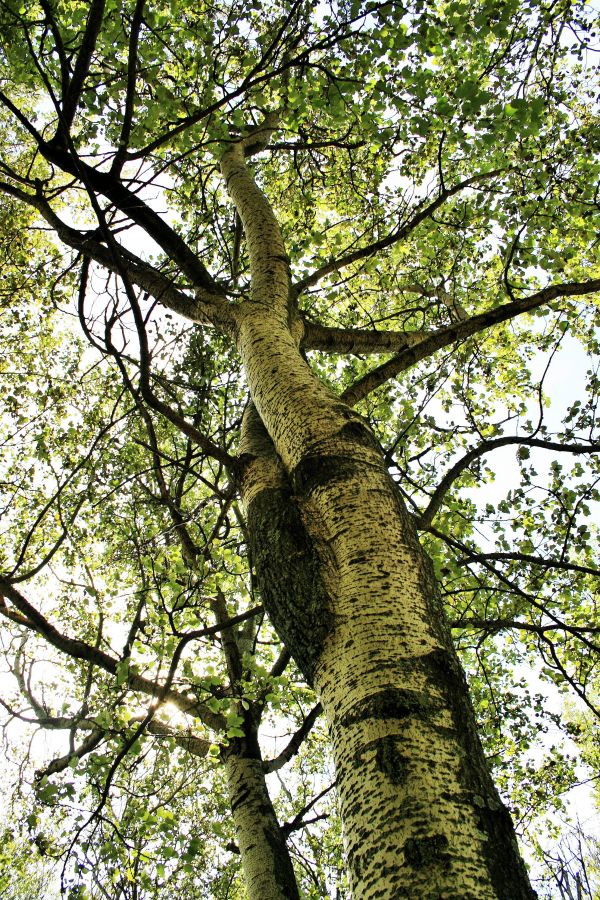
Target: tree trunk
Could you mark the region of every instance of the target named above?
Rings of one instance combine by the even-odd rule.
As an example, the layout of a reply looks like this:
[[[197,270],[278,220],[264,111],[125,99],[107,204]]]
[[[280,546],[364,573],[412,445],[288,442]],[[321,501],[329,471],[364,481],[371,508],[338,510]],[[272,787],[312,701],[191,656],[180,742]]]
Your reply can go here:
[[[262,761],[257,743],[253,753],[241,748],[240,741],[236,739],[231,746],[225,760],[229,796],[247,892],[249,900],[300,900],[293,868],[284,837],[270,799],[265,780]]]
[[[258,731],[262,710],[260,706],[251,702],[245,705],[236,703],[236,710],[242,721],[243,736],[232,738],[221,751],[226,773],[231,812],[235,827],[246,887],[249,900],[300,900],[293,867],[284,835],[272,804],[266,783],[263,761],[258,739]],[[235,628],[224,628],[221,632],[221,641],[230,681],[230,690],[233,696],[239,695],[244,674],[243,653],[239,635]],[[228,613],[225,598],[219,590],[211,605],[217,622],[222,626],[227,623]]]
[[[241,450],[247,460],[242,484],[257,578],[269,615],[296,661],[320,697],[330,729],[353,896],[358,900],[410,897],[414,900],[530,900],[534,896],[518,851],[512,823],[491,780],[477,734],[465,679],[454,650],[428,559],[420,547],[412,524],[372,434],[359,415],[322,386],[298,351],[298,336],[292,334],[285,250],[271,209],[250,177],[239,146],[226,154],[221,167],[244,226],[250,254],[253,280],[251,298],[238,308],[237,346],[247,373],[250,391],[266,432],[248,420]]]

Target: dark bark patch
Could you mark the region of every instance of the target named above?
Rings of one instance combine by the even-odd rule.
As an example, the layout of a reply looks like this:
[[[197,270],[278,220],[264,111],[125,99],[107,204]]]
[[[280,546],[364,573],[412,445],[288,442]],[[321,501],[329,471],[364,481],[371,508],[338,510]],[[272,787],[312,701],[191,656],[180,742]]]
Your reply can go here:
[[[273,854],[275,877],[277,883],[282,892],[282,895],[290,900],[299,900],[299,892],[293,867],[283,834],[277,823],[274,830],[270,828],[264,829],[265,837],[271,848]],[[274,812],[271,808],[271,813],[274,819]]]
[[[376,763],[378,768],[389,780],[393,785],[400,785],[406,780],[407,774],[407,759],[401,754],[398,751],[396,740],[393,736],[386,736],[379,741],[376,752]]]
[[[407,840],[403,848],[405,860],[408,865],[414,869],[421,869],[434,864],[445,863],[448,859],[447,848],[448,850],[448,839],[443,835],[439,834],[421,838],[411,838]]]
[[[347,438],[360,445],[372,448],[376,448],[376,443],[373,435],[368,426],[360,420],[355,419],[342,426],[338,433],[340,437]]]
[[[519,853],[511,816],[499,797],[487,766],[476,730],[475,721],[464,673],[453,650],[449,648],[434,650],[422,658],[424,666],[445,696],[445,701],[452,713],[454,728],[463,750],[463,760],[459,777],[464,793],[465,800],[474,810],[481,830],[485,836],[483,852],[492,885],[499,900],[535,900],[537,895],[530,885],[525,866]]]
[[[417,692],[391,687],[365,698],[354,707],[352,711],[346,714],[341,721],[342,728],[367,719],[385,720],[401,720],[410,716],[425,717],[431,711],[431,702],[426,696]]]
[[[321,574],[321,561],[301,519],[296,503],[290,489],[272,488],[259,493],[248,507],[248,527],[252,562],[261,596],[273,625],[310,685],[313,681],[315,668],[322,653],[324,642],[332,627],[330,601]]]
[[[250,795],[250,791],[247,789],[242,789],[236,797],[232,800],[231,804],[231,808],[232,814],[239,807],[243,805],[248,799]]]
[[[478,809],[480,827],[486,835],[485,855],[491,880],[499,900],[536,900],[538,894],[530,886],[523,861],[521,860],[510,813],[499,800],[493,793],[485,797],[483,805]]]
[[[363,564],[366,562],[367,558],[364,554],[352,558],[350,561],[350,565],[354,565]]]
[[[348,479],[355,475],[359,467],[357,463],[348,455],[315,455],[304,457],[291,474],[291,480],[296,494],[301,497],[306,497],[319,487],[333,482]]]

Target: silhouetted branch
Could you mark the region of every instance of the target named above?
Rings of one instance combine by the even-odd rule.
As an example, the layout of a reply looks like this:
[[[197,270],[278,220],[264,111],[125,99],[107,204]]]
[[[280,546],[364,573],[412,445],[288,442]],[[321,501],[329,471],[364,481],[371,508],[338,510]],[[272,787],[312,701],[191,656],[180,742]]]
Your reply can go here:
[[[434,492],[428,505],[420,517],[416,517],[415,522],[418,528],[425,528],[430,525],[443,502],[445,495],[455,481],[469,465],[477,459],[498,448],[514,445],[534,447],[557,452],[567,452],[575,455],[600,452],[600,443],[578,444],[564,444],[560,442],[525,436],[504,436],[485,441],[468,452],[449,469]]]
[[[278,770],[288,763],[297,753],[306,737],[310,732],[322,710],[321,704],[317,703],[304,719],[300,727],[295,733],[284,749],[275,758],[264,761],[263,766],[265,773],[270,773]]]

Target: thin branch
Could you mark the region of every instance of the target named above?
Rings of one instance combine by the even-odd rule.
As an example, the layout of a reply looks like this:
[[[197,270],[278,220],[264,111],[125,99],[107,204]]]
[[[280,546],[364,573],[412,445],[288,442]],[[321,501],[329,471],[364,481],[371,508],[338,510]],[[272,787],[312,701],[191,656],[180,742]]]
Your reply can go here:
[[[0,596],[11,602],[24,618],[19,623],[38,633],[51,645],[72,658],[88,661],[112,675],[117,676],[119,667],[123,662],[82,640],[69,637],[61,632],[47,619],[11,584],[0,578]],[[223,717],[214,713],[197,701],[169,688],[163,699],[171,703],[184,713],[198,717],[213,729],[220,730],[226,722]],[[129,667],[124,682],[130,689],[155,697],[165,690],[152,680],[138,674]],[[222,627],[230,627],[244,620],[251,614],[256,614],[256,610],[252,610],[231,620],[223,626],[215,626],[189,633],[180,642],[175,655],[179,658],[184,646],[191,640],[217,633]],[[0,613],[5,615],[11,610],[0,600]]]
[[[563,444],[559,442],[523,436],[505,436],[488,440],[469,451],[448,470],[435,490],[428,505],[420,517],[415,518],[416,528],[426,528],[430,525],[441,506],[448,490],[470,464],[477,459],[498,448],[513,445],[535,447],[556,452],[566,452],[574,454],[596,453],[600,451],[600,443],[580,444]]]
[[[65,149],[58,141],[42,141],[39,145],[40,153],[51,163],[80,180],[86,188],[94,207],[94,194],[102,194],[133,222],[141,227],[181,269],[195,289],[200,288],[212,294],[222,293],[203,263],[186,242],[161,216],[136,193],[128,188],[113,174],[93,167],[78,157],[74,149]],[[98,207],[93,209],[98,216]]]
[[[146,0],[137,0],[132,19],[128,53],[127,76],[127,84],[122,126],[119,141],[118,149],[113,162],[112,170],[115,174],[120,171],[125,161],[132,127],[134,110],[139,38],[143,17],[143,13]]]
[[[152,389],[150,381],[150,357],[144,320],[135,294],[132,290],[128,290],[127,295],[130,303],[139,340],[140,352],[140,393],[147,405],[156,411],[173,424],[184,434],[191,438],[200,449],[226,467],[231,472],[235,472],[237,465],[237,458],[232,456],[225,450],[212,441],[182,415],[174,410],[171,406],[160,399]],[[137,393],[133,386],[119,353],[110,340],[108,333],[105,340],[108,351],[115,360],[125,382],[133,397]]]
[[[334,781],[333,783],[323,790],[310,801],[289,823],[286,823],[281,826],[283,832],[286,836],[293,831],[305,826],[304,817],[309,810],[321,799],[336,787],[337,781]]]
[[[31,194],[7,182],[0,182],[0,190],[36,209],[54,230],[63,243],[87,256],[111,272],[119,275],[123,268],[133,284],[141,288],[170,310],[192,321],[202,324],[210,323],[227,332],[232,328],[233,316],[222,293],[196,288],[195,298],[185,294],[173,281],[151,265],[119,244],[119,264],[109,248],[99,241],[99,229],[80,231],[68,225],[56,215],[46,198],[39,194]]]
[[[30,135],[34,138],[35,142],[39,145],[43,144],[43,139],[39,132],[34,127],[27,116],[0,90],[0,102],[11,112]]]
[[[556,615],[534,596],[524,590],[512,581],[509,577],[499,570],[488,560],[484,558],[480,563],[488,572],[492,573],[499,582],[505,586],[508,592],[515,594],[533,607],[541,614],[546,616],[558,628],[572,635],[580,640],[588,650],[600,654],[600,645],[588,639],[582,629],[568,625],[559,619]],[[472,551],[464,542],[451,537],[435,528],[430,526],[427,531],[441,540],[454,550],[459,550],[467,556]]]
[[[566,571],[573,571],[594,576],[600,576],[600,569],[585,566],[560,560],[547,559],[533,555],[516,552],[504,552],[498,551],[487,553],[473,553],[462,559],[457,561],[457,565],[464,566],[474,562],[482,562],[486,560],[505,561],[514,561],[523,562],[546,568],[554,568]]]
[[[55,759],[42,769],[36,772],[36,779],[40,779],[63,771],[69,767],[74,759],[80,759],[95,749],[102,742],[106,734],[105,729],[95,727],[73,751]]]
[[[59,27],[49,0],[40,0],[40,4],[52,32],[55,47],[60,61],[61,81],[61,93],[63,97],[67,94],[69,88],[70,78],[70,68],[69,64]]]
[[[295,290],[300,293],[318,282],[328,275],[358,261],[369,257],[391,246],[407,237],[424,221],[429,218],[451,197],[465,189],[483,181],[506,173],[509,169],[495,169],[488,172],[480,173],[462,181],[450,188],[442,188],[435,200],[419,209],[410,220],[397,228],[385,237],[330,261],[308,276],[296,283]]]
[[[274,758],[263,761],[263,769],[265,773],[271,773],[278,770],[288,763],[298,752],[305,739],[312,729],[322,710],[321,704],[317,703],[304,719],[300,727],[294,734],[284,749]]]
[[[501,630],[511,629],[528,631],[541,637],[545,636],[547,632],[560,630],[569,632],[574,638],[578,636],[572,632],[579,631],[586,634],[596,634],[600,632],[600,627],[591,627],[568,626],[556,623],[545,625],[539,625],[514,619],[486,619],[474,616],[470,616],[465,618],[454,620],[449,623],[451,628],[456,630],[470,628],[495,633]]]

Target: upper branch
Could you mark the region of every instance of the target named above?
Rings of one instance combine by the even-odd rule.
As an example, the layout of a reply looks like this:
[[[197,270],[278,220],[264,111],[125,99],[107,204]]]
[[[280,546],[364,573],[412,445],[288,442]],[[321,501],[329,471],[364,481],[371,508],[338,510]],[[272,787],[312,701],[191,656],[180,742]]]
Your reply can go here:
[[[409,332],[368,329],[357,329],[326,326],[303,318],[303,327],[304,331],[302,345],[305,350],[316,350],[340,354],[371,354],[398,353],[414,345],[427,336],[426,332]]]
[[[41,141],[39,148],[44,157],[64,172],[72,175],[83,183],[88,191],[103,195],[121,212],[142,228],[181,269],[194,288],[200,288],[212,294],[223,293],[199,258],[180,235],[170,227],[164,219],[142,200],[140,196],[126,187],[120,179],[113,174],[93,167],[84,162],[72,151],[65,148],[54,139],[48,142]]]
[[[600,291],[600,279],[593,279],[586,282],[562,283],[551,285],[529,296],[515,300],[465,320],[458,321],[440,330],[433,332],[361,378],[352,385],[341,395],[343,400],[350,405],[355,405],[372,391],[442,348],[471,336],[492,326],[512,319],[521,314],[537,308],[559,297],[585,295]]]
[[[248,249],[252,276],[252,299],[276,308],[287,317],[290,278],[289,271],[289,262],[280,228],[270,203],[258,186],[245,161],[247,157],[265,148],[279,120],[277,114],[269,113],[262,124],[242,139],[231,145],[224,153],[221,160],[221,169],[227,188],[241,220]]]
[[[119,244],[118,249],[118,265],[113,251],[100,241],[98,229],[81,231],[68,225],[55,213],[47,199],[40,194],[29,193],[7,182],[0,182],[0,190],[35,208],[54,230],[61,241],[111,272],[119,275],[124,268],[131,283],[145,291],[170,310],[194,322],[201,324],[211,324],[226,332],[233,326],[233,316],[230,307],[222,293],[200,289],[196,290],[195,297],[191,297],[175,285],[172,280],[150,264]]]
[[[125,160],[133,122],[136,83],[137,77],[138,47],[144,7],[147,0],[136,0],[132,21],[128,52],[127,79],[127,84],[123,118],[118,149],[114,159],[112,169],[114,173],[120,171]]]
[[[263,766],[265,773],[270,773],[276,771],[281,768],[297,754],[303,742],[312,729],[322,710],[321,704],[317,703],[310,711],[304,719],[300,727],[294,734],[284,749],[275,758],[264,761]]]
[[[61,93],[63,97],[67,94],[69,88],[71,73],[69,62],[60,31],[50,0],[40,0],[40,4],[42,8],[53,35],[54,43],[59,59],[61,75]]]
[[[72,125],[83,88],[84,82],[88,74],[93,54],[102,24],[105,6],[105,0],[91,0],[85,29],[82,42],[73,73],[63,98],[59,130],[64,139],[69,133]]]
[[[409,236],[419,224],[429,218],[451,197],[468,187],[506,172],[506,169],[496,169],[484,173],[480,173],[462,181],[450,188],[443,188],[435,200],[419,209],[408,222],[401,225],[385,237],[332,260],[308,276],[296,283],[295,288],[299,293],[318,282],[328,275],[362,259],[372,256],[378,252],[391,246]]]
[[[507,561],[513,561],[525,563],[548,569],[553,568],[565,571],[571,571],[594,576],[600,576],[600,569],[595,568],[572,563],[562,560],[551,559],[518,552],[512,552],[498,551],[487,553],[471,553],[463,559],[456,561],[459,566],[468,565],[474,562],[483,562],[484,560]]]
[[[534,447],[559,452],[567,452],[577,454],[595,453],[600,452],[600,443],[578,444],[563,444],[559,442],[524,436],[503,436],[498,438],[488,440],[468,452],[449,469],[435,490],[426,509],[415,521],[417,528],[427,528],[432,522],[442,503],[447,492],[455,481],[469,465],[477,459],[496,449],[507,446],[514,445]]]
[[[189,437],[203,451],[234,472],[237,468],[237,458],[230,455],[226,449],[217,445],[184,416],[158,397],[151,387],[151,355],[149,351],[144,320],[134,292],[129,289],[128,296],[139,340],[140,356],[140,372],[139,385],[140,393],[145,403],[175,425],[181,432]],[[130,379],[120,353],[111,341],[110,328],[106,327],[105,342],[108,353],[113,357],[120,371],[125,384],[133,397],[137,399],[137,393]],[[94,341],[86,324],[83,312],[83,301],[85,293],[85,283],[79,297],[80,320],[87,337],[94,345]]]

